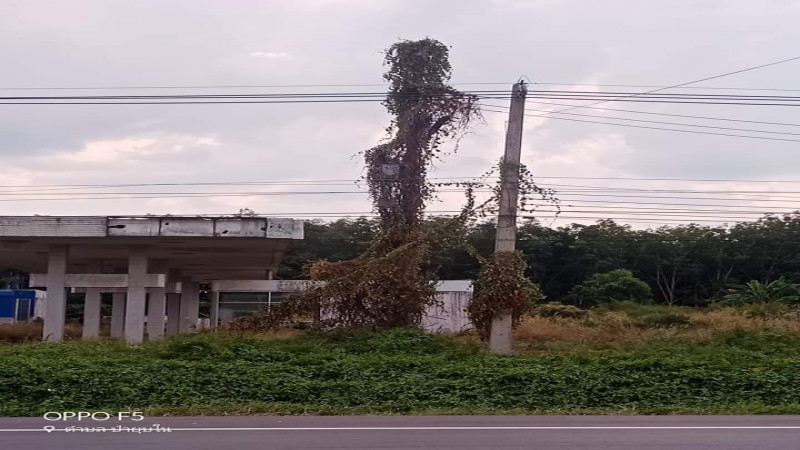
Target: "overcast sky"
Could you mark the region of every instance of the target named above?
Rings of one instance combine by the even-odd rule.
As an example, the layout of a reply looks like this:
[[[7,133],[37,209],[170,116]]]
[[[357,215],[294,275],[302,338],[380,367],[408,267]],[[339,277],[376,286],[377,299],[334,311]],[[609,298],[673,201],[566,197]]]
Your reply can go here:
[[[0,88],[57,87],[339,84],[381,84],[383,50],[399,39],[437,38],[451,47],[454,83],[512,83],[523,76],[537,83],[582,83],[581,90],[620,90],[594,84],[673,85],[800,55],[800,0],[482,0],[464,0],[142,1],[3,0],[0,4]],[[358,152],[378,142],[389,119],[378,103],[334,104],[282,105],[0,106],[0,172],[4,186],[67,184],[176,183],[248,181],[353,180],[362,174]],[[691,134],[532,118],[527,118],[522,158],[537,176],[764,179],[800,180],[799,143]],[[259,213],[288,215],[313,212],[368,212],[370,206],[364,194],[44,201],[2,201],[2,215],[47,214],[222,214],[248,207]],[[476,124],[458,152],[437,164],[434,177],[481,176],[502,154],[505,115],[487,112],[485,124]],[[799,108],[618,103],[602,106],[644,111],[800,124]],[[800,89],[800,60],[697,84],[701,86]],[[663,189],[800,190],[800,184],[685,183],[541,179],[545,183]],[[284,185],[239,188],[235,186],[124,188],[117,192],[349,191],[362,189],[347,184],[311,187]],[[798,128],[636,115],[584,109],[577,113],[800,133]],[[5,95],[130,94],[186,92],[210,93],[208,89],[172,91],[0,91]],[[270,92],[381,91],[381,86],[366,87],[227,89],[213,92]],[[787,209],[798,202],[765,202],[753,201],[705,203]],[[450,193],[430,210],[452,210],[458,203]],[[498,89],[505,86],[457,85],[461,89]],[[541,85],[535,89],[561,89],[565,86]],[[532,109],[549,107],[530,103]]]

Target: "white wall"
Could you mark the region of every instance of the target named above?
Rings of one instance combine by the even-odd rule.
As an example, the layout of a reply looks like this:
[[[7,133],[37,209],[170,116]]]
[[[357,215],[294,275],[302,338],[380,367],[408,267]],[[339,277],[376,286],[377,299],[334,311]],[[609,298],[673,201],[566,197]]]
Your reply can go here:
[[[436,333],[457,333],[473,328],[468,316],[467,310],[473,295],[471,291],[469,292],[441,292],[437,294],[438,304],[428,308],[422,320],[422,328],[426,331]]]

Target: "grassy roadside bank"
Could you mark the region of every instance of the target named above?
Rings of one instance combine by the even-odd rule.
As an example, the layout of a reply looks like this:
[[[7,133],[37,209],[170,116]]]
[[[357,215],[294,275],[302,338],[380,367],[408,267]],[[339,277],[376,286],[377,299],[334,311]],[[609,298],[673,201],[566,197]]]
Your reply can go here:
[[[800,330],[797,321],[754,319],[735,312],[685,313],[689,322],[676,317],[655,319],[639,312],[603,311],[581,318],[533,317],[520,327],[518,355],[496,356],[483,353],[472,336],[448,337],[427,335],[411,330],[349,334],[290,334],[261,336],[202,334],[133,347],[114,341],[0,344],[0,416],[28,416],[50,411],[103,410],[143,410],[151,414],[372,414],[657,413],[800,414]]]

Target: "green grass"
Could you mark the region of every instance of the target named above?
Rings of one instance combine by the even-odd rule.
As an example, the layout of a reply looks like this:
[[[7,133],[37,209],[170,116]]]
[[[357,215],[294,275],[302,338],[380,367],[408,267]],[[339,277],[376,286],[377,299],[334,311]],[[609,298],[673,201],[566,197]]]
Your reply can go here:
[[[33,416],[48,411],[102,410],[143,410],[151,414],[378,414],[651,413],[800,413],[800,335],[752,329],[719,332],[710,339],[698,342],[666,339],[582,350],[578,345],[567,354],[501,356],[489,355],[464,339],[426,335],[409,329],[389,332],[321,335],[307,334],[278,340],[244,336],[202,334],[137,346],[107,340],[85,342],[0,344],[0,416]]]

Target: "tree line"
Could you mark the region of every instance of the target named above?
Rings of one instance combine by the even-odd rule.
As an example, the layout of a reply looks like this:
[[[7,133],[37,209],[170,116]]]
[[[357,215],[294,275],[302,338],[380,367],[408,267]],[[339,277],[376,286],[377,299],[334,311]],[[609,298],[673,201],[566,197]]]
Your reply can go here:
[[[548,300],[569,302],[569,292],[593,275],[626,268],[650,286],[657,302],[672,305],[701,306],[719,299],[729,293],[732,286],[755,280],[768,282],[782,277],[794,281],[800,281],[800,213],[782,216],[767,216],[755,221],[740,223],[729,227],[695,225],[665,226],[653,229],[637,230],[609,219],[590,225],[575,224],[551,229],[532,220],[520,225],[517,247],[524,254],[527,264],[526,276],[540,285]],[[305,279],[304,267],[316,260],[340,261],[354,258],[366,249],[377,230],[376,221],[366,218],[331,221],[314,221],[307,223],[305,240],[292,242],[278,273],[280,279]],[[430,249],[429,264],[440,279],[477,279],[480,266],[473,252],[448,240],[444,244]],[[481,221],[466,228],[466,241],[481,255],[490,255],[494,245],[495,224]],[[447,219],[432,218],[426,221],[433,228]]]

